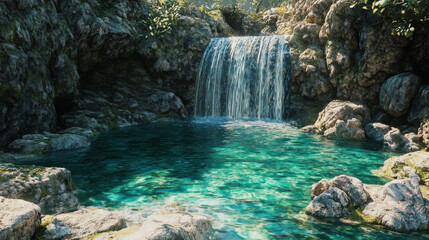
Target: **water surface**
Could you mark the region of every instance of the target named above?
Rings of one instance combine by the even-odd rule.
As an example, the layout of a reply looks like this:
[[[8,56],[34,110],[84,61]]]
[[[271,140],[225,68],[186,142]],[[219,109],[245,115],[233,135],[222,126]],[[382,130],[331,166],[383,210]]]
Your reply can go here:
[[[230,121],[223,119],[199,119],[187,122],[155,123],[114,130],[100,135],[89,149],[55,153],[42,157],[37,164],[48,166],[61,166],[71,170],[81,204],[85,206],[102,206],[118,210],[136,209],[148,213],[168,204],[179,204],[212,216],[217,230],[215,239],[383,239],[426,238],[420,234],[408,235],[391,232],[382,228],[368,225],[350,224],[337,221],[318,220],[303,213],[310,200],[311,185],[323,178],[330,178],[342,174],[347,174],[361,179],[365,183],[382,184],[387,181],[372,175],[371,170],[378,169],[390,155],[380,150],[381,145],[371,142],[349,142],[333,141],[305,134],[285,123],[260,121]]]

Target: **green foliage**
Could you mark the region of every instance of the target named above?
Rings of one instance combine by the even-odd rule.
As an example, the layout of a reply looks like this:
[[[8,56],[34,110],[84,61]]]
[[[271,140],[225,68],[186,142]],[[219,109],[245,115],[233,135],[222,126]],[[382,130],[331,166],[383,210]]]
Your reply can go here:
[[[393,27],[392,32],[393,35],[404,36],[408,38],[412,39],[415,28],[415,24],[419,22],[429,21],[429,0],[357,0],[357,4],[350,7],[360,6],[364,9],[369,11],[373,14],[376,14],[384,19],[393,23]]]
[[[180,6],[178,1],[172,0],[153,0],[151,6],[151,7],[146,14],[146,17],[139,22],[143,24],[145,29],[145,33],[143,36],[147,38],[150,37],[160,37],[171,32],[174,26],[177,25],[179,18],[179,14]]]

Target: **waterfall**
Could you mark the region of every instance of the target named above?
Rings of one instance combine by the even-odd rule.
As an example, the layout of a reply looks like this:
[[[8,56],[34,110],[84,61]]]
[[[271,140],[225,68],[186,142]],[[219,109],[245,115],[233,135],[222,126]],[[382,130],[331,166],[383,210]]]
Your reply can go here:
[[[291,89],[290,62],[289,47],[282,36],[264,36],[262,37],[245,37],[215,38],[208,46],[201,61],[196,85],[195,106],[194,112],[198,116],[209,116],[218,117],[222,116],[232,118],[283,119],[288,117],[288,113]]]

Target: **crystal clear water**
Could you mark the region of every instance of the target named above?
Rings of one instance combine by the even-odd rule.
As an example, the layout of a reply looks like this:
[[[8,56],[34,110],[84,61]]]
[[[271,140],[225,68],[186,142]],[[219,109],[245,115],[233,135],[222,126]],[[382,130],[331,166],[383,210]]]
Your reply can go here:
[[[244,37],[216,38],[210,43],[205,52],[201,62],[196,84],[195,107],[194,112],[199,116],[209,116],[216,117],[225,116],[231,118],[255,118],[259,119],[263,118],[278,119],[287,118],[290,98],[290,81],[291,77],[289,47],[282,36],[264,36],[262,37]]]
[[[390,155],[379,150],[380,145],[370,142],[350,142],[332,141],[302,133],[297,129],[281,122],[247,121],[229,121],[221,119],[199,119],[189,122],[155,123],[109,131],[99,136],[89,149],[56,153],[37,159],[37,164],[48,166],[62,166],[71,170],[81,204],[87,206],[102,206],[119,210],[134,209],[148,213],[168,204],[178,204],[209,215],[213,217],[216,230],[215,239],[398,239],[409,238],[422,239],[429,236],[420,234],[410,235],[395,233],[379,227],[338,221],[318,220],[306,215],[304,211],[310,200],[311,185],[323,178],[331,178],[337,175],[346,174],[360,178],[364,183],[383,184],[387,180],[372,176],[371,170],[379,168]]]

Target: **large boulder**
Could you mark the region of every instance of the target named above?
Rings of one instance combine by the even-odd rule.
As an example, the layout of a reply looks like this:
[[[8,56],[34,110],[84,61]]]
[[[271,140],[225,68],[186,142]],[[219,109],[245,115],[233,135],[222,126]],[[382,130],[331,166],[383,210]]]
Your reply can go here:
[[[321,194],[327,190],[331,188],[337,188],[345,192],[348,197],[351,201],[354,206],[358,206],[362,205],[368,201],[369,197],[368,193],[364,190],[362,182],[359,179],[345,175],[337,176],[330,180],[324,179],[320,180],[319,182],[312,185],[312,190],[311,195],[313,199]]]
[[[399,117],[407,113],[410,108],[411,102],[417,92],[421,81],[420,77],[412,73],[403,73],[389,78],[381,87],[379,97],[380,104],[384,111],[395,117]]]
[[[416,134],[411,132],[411,133],[404,134],[397,128],[392,128],[390,131],[385,134],[383,138],[384,142],[384,146],[388,151],[397,152],[411,152],[420,150],[420,139]]]
[[[401,179],[408,178],[410,174],[406,167],[410,167],[414,169],[418,174],[421,178],[421,182],[429,186],[429,152],[417,151],[418,152],[409,153],[399,156],[392,157],[385,161],[383,168],[383,172],[389,177],[397,179]]]
[[[374,123],[369,123],[365,125],[365,130],[366,136],[370,139],[380,142],[382,142],[384,141],[384,137],[391,129],[391,127],[385,124],[376,122]]]
[[[145,219],[139,231],[126,237],[127,240],[142,239],[151,240],[172,239],[195,240],[206,240],[210,239],[213,229],[208,217],[199,214],[183,213],[178,212],[176,213],[162,213],[154,214]]]
[[[36,231],[41,222],[41,211],[40,207],[35,204],[21,200],[15,199],[8,199],[0,196],[0,239],[9,240],[28,240],[32,239],[33,235]]]
[[[82,209],[74,212],[58,215],[49,219],[51,221],[44,226],[42,235],[43,239],[81,239],[89,237],[95,234],[112,231],[116,231],[126,227],[125,220],[119,216],[106,210],[100,209]]]
[[[75,210],[79,204],[78,200],[73,193],[73,184],[71,178],[71,173],[67,169],[61,168],[50,168],[31,166],[17,166],[10,164],[0,164],[0,170],[1,174],[0,179],[0,196],[17,199],[22,199],[39,205],[43,214],[50,214]]]
[[[429,226],[429,201],[423,197],[419,185],[419,176],[414,175],[409,178],[401,180],[395,180],[379,187],[367,188],[373,201],[366,205],[362,213],[365,216],[373,222],[383,225],[396,231],[405,232],[411,232],[427,230]]]
[[[344,191],[334,187],[327,190],[313,199],[310,204],[306,208],[306,213],[317,217],[340,218],[346,216],[350,214],[348,207],[350,200]]]
[[[310,131],[325,135],[325,136],[330,138],[353,139],[360,139],[365,138],[365,132],[363,129],[363,125],[367,123],[370,119],[370,113],[368,108],[360,104],[358,104],[347,101],[334,100],[328,104],[322,112],[320,112],[318,118],[314,124],[303,128],[304,131]]]
[[[362,183],[359,179],[345,175],[340,175],[330,180],[326,179],[322,179],[317,183],[313,184],[311,194],[312,202],[306,207],[306,213],[318,217],[331,217],[338,218],[350,215],[352,210],[349,206],[358,207],[362,206],[370,200],[369,195],[364,188]]]

